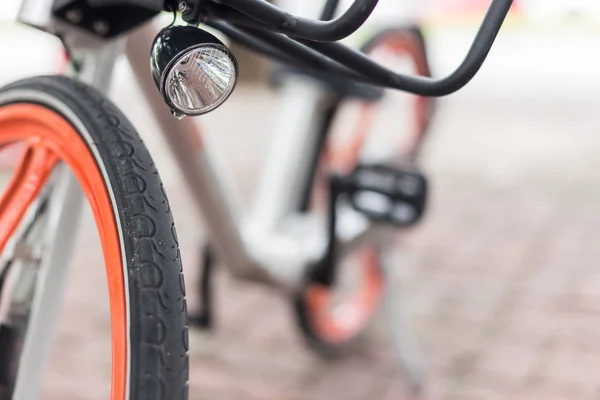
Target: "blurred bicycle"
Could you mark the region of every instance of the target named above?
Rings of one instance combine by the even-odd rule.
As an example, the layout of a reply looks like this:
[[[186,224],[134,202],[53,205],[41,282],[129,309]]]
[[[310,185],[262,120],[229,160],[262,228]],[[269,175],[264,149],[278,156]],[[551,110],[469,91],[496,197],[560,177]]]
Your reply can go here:
[[[445,79],[430,79],[423,39],[418,28],[392,28],[375,34],[362,49],[371,55],[386,54],[381,64],[339,42],[357,31],[367,20],[379,0],[355,0],[347,10],[333,20],[338,1],[328,1],[320,21],[299,17],[261,0],[24,0],[18,20],[60,37],[70,59],[68,77],[37,77],[16,82],[0,89],[0,147],[6,148],[20,142],[24,151],[0,200],[1,297],[0,354],[0,386],[2,398],[25,400],[40,398],[47,367],[83,197],[90,203],[101,240],[109,290],[112,349],[111,399],[187,398],[188,365],[185,290],[175,229],[167,200],[152,159],[131,124],[105,96],[116,58],[125,44],[125,53],[210,231],[204,266],[204,310],[210,310],[210,275],[217,255],[237,278],[278,288],[289,298],[306,339],[321,355],[336,355],[353,346],[385,297],[396,336],[403,334],[393,309],[398,303],[387,289],[390,266],[387,256],[394,230],[416,224],[425,212],[427,180],[414,163],[433,109],[430,99],[407,96],[412,124],[398,120],[400,126],[414,127],[403,148],[384,131],[379,147],[369,145],[388,96],[385,87],[424,96],[444,96],[462,88],[477,72],[491,48],[512,0],[493,0],[473,44],[461,66]],[[219,30],[230,39],[282,62],[287,95],[278,136],[270,155],[253,212],[241,217],[232,192],[208,143],[203,143],[191,118],[218,108],[233,92],[238,76],[238,63],[227,47],[199,24]],[[422,388],[422,372],[411,341],[398,336],[399,349],[415,393]],[[347,260],[360,273],[350,294],[338,307],[333,291],[340,284],[339,269]],[[180,14],[187,26],[170,25],[157,32],[149,21],[164,10]],[[337,139],[333,120],[354,103],[356,122]],[[395,73],[397,58],[404,59],[415,76]],[[211,312],[202,313],[200,323],[210,325]]]

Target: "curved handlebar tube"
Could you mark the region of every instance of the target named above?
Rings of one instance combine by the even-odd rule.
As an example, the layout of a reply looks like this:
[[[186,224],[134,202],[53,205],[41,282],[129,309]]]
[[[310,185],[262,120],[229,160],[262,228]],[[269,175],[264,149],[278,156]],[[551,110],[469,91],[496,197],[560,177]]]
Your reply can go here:
[[[222,31],[233,39],[255,50],[288,63],[303,66],[357,81],[374,85],[401,90],[415,94],[427,96],[444,96],[459,90],[471,80],[479,70],[487,56],[514,0],[492,0],[468,53],[456,70],[444,78],[438,79],[421,76],[410,76],[396,73],[374,62],[367,56],[340,43],[324,41],[352,33],[355,29],[354,20],[361,21],[369,15],[378,0],[356,0],[344,15],[329,22],[299,18],[290,15],[262,0],[220,0],[220,5],[212,0],[204,0],[205,23]],[[325,17],[330,16],[331,11],[324,10]],[[285,32],[285,35],[272,32],[272,30]]]
[[[305,67],[316,71],[340,75],[346,78],[372,84],[375,82],[343,66],[313,50],[305,46],[282,35],[251,28],[247,27],[235,27],[221,21],[208,21],[206,24],[220,31],[232,39],[244,45],[271,57],[276,58],[288,64],[295,66]],[[263,45],[259,47],[259,43]]]
[[[512,4],[512,0],[493,0],[476,35],[474,40],[465,58],[456,70],[446,77],[440,79],[418,76],[409,76],[395,73],[373,61],[367,56],[361,53],[355,52],[340,43],[326,43],[312,42],[301,40],[300,42],[311,48],[352,69],[357,72],[367,76],[384,86],[426,96],[443,96],[457,91],[469,82],[479,70],[490,50],[506,16]]]
[[[324,6],[321,14],[320,19],[324,21],[331,20],[334,16],[339,4],[339,0],[327,0],[325,5]]]
[[[222,21],[208,20],[206,25],[218,30],[234,41],[271,58],[276,59],[291,65],[304,64],[303,61],[288,54],[272,44],[247,33],[242,30]],[[302,46],[295,42],[289,41],[292,43]]]
[[[256,20],[265,22],[271,29],[295,38],[316,41],[337,41],[349,36],[360,28],[372,13],[379,0],[355,0],[345,13],[334,20],[328,21],[315,20],[292,15],[263,0],[221,0],[219,2],[239,11]]]

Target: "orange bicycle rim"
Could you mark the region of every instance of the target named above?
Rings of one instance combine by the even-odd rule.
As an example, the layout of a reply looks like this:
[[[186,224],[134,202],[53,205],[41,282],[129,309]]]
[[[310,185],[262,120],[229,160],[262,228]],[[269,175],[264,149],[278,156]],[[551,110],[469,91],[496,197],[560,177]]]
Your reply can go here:
[[[104,179],[91,150],[75,128],[59,114],[43,106],[30,104],[13,104],[0,107],[0,148],[18,142],[25,143],[25,150],[7,187],[0,198],[0,252],[4,250],[5,245],[14,232],[30,204],[37,197],[50,175],[52,169],[59,160],[64,162],[70,167],[81,186],[90,205],[97,225],[102,246],[107,277],[110,302],[110,309],[112,340],[112,359],[111,400],[126,399],[128,357],[127,312],[124,272],[119,232],[110,196]]]
[[[367,247],[359,253],[363,270],[363,281],[357,292],[340,306],[342,312],[338,314],[343,317],[338,317],[332,306],[332,293],[330,288],[320,285],[311,285],[307,290],[306,297],[309,314],[312,324],[322,337],[330,343],[339,343],[351,339],[356,333],[361,331],[365,325],[369,323],[371,317],[377,309],[383,295],[383,277],[380,269],[378,255],[373,247]]]

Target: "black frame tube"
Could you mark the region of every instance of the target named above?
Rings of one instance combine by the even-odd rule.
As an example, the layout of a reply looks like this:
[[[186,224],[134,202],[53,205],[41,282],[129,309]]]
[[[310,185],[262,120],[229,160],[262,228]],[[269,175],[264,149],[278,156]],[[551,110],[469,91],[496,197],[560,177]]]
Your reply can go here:
[[[466,56],[458,68],[446,77],[439,79],[429,77],[398,74],[374,62],[367,56],[340,43],[321,41],[328,35],[322,36],[322,31],[338,26],[340,19],[348,15],[352,8],[365,4],[365,0],[356,0],[350,8],[341,18],[328,22],[294,18],[295,23],[282,30],[287,31],[287,35],[269,32],[276,29],[281,19],[293,17],[262,0],[221,0],[221,5],[207,0],[203,7],[206,12],[205,23],[219,30],[242,44],[286,63],[334,74],[363,83],[392,88],[424,96],[444,96],[459,90],[473,78],[485,60],[510,9],[513,0],[492,0],[492,1]],[[337,5],[338,0],[329,0],[322,14],[325,18],[331,15]],[[302,33],[309,26],[313,26],[310,40],[298,37],[298,32]],[[369,5],[376,5],[378,1],[370,0]],[[237,7],[237,10],[227,7],[226,4]]]
[[[457,69],[445,78],[440,79],[418,76],[409,76],[395,73],[373,61],[367,56],[361,53],[353,51],[341,43],[323,43],[300,40],[300,42],[361,74],[366,75],[382,85],[416,94],[428,96],[443,96],[457,91],[469,82],[479,70],[490,50],[501,26],[512,4],[512,0],[493,0],[487,12],[471,46],[466,56]]]
[[[320,18],[323,21],[328,21],[332,19],[335,15],[335,13],[339,5],[339,0],[327,0],[325,5],[322,11]]]
[[[316,41],[337,41],[349,36],[360,28],[372,13],[379,0],[355,0],[345,13],[336,19],[329,21],[322,21],[299,17],[288,13],[273,5],[263,0],[220,0],[221,3],[237,10],[256,20],[266,23],[271,29],[295,38]]]
[[[208,20],[205,24],[220,31],[238,43],[292,66],[296,66],[305,68],[323,73],[329,73],[363,83],[375,84],[377,83],[341,65],[304,45],[290,39],[283,35],[242,26],[235,26],[223,21]]]
[[[218,30],[234,41],[253,50],[273,59],[275,59],[290,65],[304,64],[306,62],[301,58],[295,57],[292,55],[275,47],[267,41],[258,39],[236,27],[223,21],[210,20],[205,22],[206,25]]]
[[[469,82],[479,70],[488,54],[502,24],[514,0],[493,0],[483,20],[472,44],[464,60],[454,72],[442,79],[419,76],[410,76],[396,73],[378,64],[362,53],[355,51],[340,43],[333,43],[321,42],[299,39],[293,40],[282,35],[269,32],[254,28],[239,28],[255,39],[277,49],[284,54],[290,55],[302,63],[327,72],[337,74],[358,81],[401,90],[416,94],[427,96],[443,96],[457,91]],[[226,0],[230,1],[238,1],[251,3],[255,0]],[[261,0],[261,4],[267,4]],[[361,0],[356,0],[356,4]]]

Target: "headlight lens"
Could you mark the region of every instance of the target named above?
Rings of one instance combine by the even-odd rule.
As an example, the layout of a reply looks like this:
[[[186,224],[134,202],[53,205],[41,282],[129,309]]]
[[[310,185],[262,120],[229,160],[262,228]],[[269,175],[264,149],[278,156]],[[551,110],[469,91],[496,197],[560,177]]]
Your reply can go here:
[[[172,105],[180,112],[187,115],[196,115],[208,112],[218,107],[229,97],[235,85],[237,76],[236,65],[229,52],[226,48],[214,45],[208,45],[196,48],[180,57],[173,65],[168,72],[164,84],[165,94]]]
[[[158,34],[153,43],[150,61],[152,76],[157,88],[174,115],[179,118],[188,115],[192,116],[206,113],[220,106],[231,94],[237,82],[238,70],[237,61],[229,49],[213,35],[201,29],[190,26],[171,26],[164,29]]]

